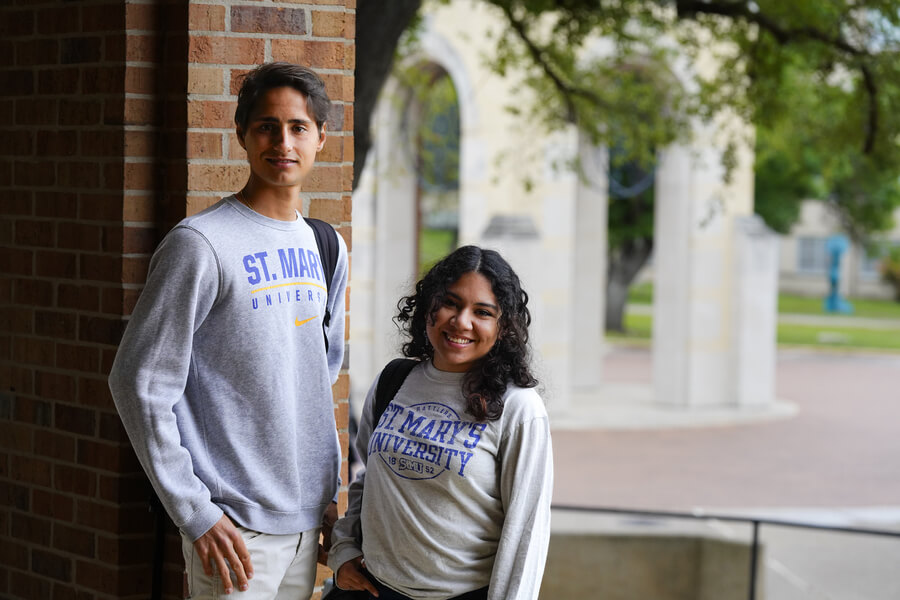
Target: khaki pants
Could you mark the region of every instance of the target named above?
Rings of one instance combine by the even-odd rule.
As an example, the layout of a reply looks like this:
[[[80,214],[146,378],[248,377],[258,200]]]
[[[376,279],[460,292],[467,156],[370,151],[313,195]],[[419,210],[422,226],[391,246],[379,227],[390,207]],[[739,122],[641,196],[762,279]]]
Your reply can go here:
[[[315,584],[319,531],[319,527],[299,534],[279,535],[265,534],[238,527],[250,554],[254,576],[249,582],[249,589],[245,592],[238,591],[236,584],[232,593],[226,597],[219,573],[209,577],[204,573],[202,563],[191,541],[182,533],[182,546],[185,562],[186,598],[192,600],[210,600],[222,598],[246,600],[309,600]]]

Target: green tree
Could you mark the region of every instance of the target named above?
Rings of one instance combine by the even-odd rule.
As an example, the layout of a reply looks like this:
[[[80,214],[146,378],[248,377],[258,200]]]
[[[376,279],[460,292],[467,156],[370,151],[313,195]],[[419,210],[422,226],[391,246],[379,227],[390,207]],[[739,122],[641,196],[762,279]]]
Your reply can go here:
[[[757,127],[757,208],[772,227],[783,232],[796,218],[800,199],[811,196],[826,199],[840,216],[848,232],[858,240],[889,225],[891,212],[900,202],[897,179],[900,162],[900,111],[890,109],[900,104],[900,0],[495,0],[482,0],[494,6],[508,24],[491,59],[497,73],[526,72],[521,84],[535,90],[542,101],[530,107],[529,118],[542,120],[550,128],[573,123],[599,144],[616,147],[623,161],[651,169],[655,150],[675,141],[688,139],[697,120],[709,121],[726,109]],[[413,21],[420,2],[358,1],[359,16],[377,6],[383,19]],[[669,67],[678,60],[689,65],[711,56],[721,67],[693,74],[690,85],[680,85]],[[355,123],[359,169],[366,153],[369,122],[364,117],[367,100],[358,96]],[[649,210],[646,205],[618,207],[611,203],[610,231],[620,227],[646,238],[639,222],[617,223],[617,215],[633,215]],[[370,78],[367,61],[394,54],[395,43],[376,52],[358,47],[357,84]],[[580,60],[591,41],[598,38],[612,39],[614,50],[601,60]],[[610,260],[632,259],[627,235],[611,234]],[[358,17],[358,42],[376,35],[367,21]],[[735,138],[721,155],[726,169],[733,165],[735,146],[742,141]],[[643,254],[647,244],[630,244]]]

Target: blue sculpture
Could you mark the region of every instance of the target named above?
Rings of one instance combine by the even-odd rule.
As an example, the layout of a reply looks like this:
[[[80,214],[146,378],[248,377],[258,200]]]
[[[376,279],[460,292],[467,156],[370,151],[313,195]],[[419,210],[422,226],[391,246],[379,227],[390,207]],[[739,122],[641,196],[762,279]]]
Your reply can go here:
[[[840,234],[836,234],[829,237],[826,241],[826,249],[830,260],[829,275],[830,291],[824,302],[824,311],[830,313],[836,313],[849,314],[853,312],[853,307],[847,300],[841,297],[839,292],[840,284],[840,263],[842,254],[849,248],[849,242],[846,236]]]

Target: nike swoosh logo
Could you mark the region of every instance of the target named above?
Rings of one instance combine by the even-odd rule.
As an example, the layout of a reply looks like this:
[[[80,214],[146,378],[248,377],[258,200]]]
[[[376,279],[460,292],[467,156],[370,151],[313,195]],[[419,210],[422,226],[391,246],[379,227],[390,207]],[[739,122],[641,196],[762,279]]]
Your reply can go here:
[[[315,319],[316,317],[317,316],[313,316],[302,321],[297,318],[295,318],[295,320],[294,324],[298,327],[303,325]]]

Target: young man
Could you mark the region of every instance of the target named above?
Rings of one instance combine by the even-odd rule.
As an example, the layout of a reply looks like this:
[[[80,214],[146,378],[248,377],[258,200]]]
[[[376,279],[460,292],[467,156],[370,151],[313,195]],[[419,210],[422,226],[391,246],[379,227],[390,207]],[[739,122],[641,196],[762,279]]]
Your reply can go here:
[[[238,590],[242,599],[308,599],[314,587],[320,524],[333,524],[341,454],[334,421],[331,390],[342,364],[344,348],[344,299],[348,270],[347,249],[338,235],[338,262],[331,281],[326,281],[313,231],[300,215],[302,185],[325,142],[329,101],[322,80],[309,69],[286,63],[271,63],[257,68],[244,79],[235,115],[236,133],[250,164],[250,178],[240,191],[180,223],[166,236],[153,256],[146,284],[119,347],[109,380],[115,403],[138,456],[165,508],[181,531],[190,598],[212,598]],[[325,310],[332,315],[323,337]]]

